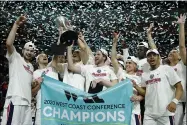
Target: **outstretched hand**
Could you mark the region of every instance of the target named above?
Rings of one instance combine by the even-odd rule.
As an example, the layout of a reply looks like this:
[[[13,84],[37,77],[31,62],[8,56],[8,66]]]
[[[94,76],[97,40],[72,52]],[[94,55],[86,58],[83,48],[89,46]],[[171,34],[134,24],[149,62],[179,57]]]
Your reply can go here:
[[[92,88],[95,88],[97,85],[99,83],[103,80],[99,78],[100,79],[93,80],[91,84]]]
[[[119,33],[115,33],[114,31],[113,36],[113,41],[116,42],[117,42],[120,34],[120,31]]]
[[[84,41],[84,36],[82,32],[79,32],[78,36],[78,40]]]
[[[179,24],[184,24],[186,19],[186,15],[184,14],[182,15],[181,13],[179,18],[178,16],[178,21],[174,21],[174,23]]]
[[[134,88],[137,86],[136,82],[133,80],[131,80],[132,83]]]
[[[167,107],[167,109],[171,112],[175,112],[176,110],[176,104],[173,102],[171,102]]]
[[[68,49],[72,49],[72,48],[74,45],[74,40],[70,46],[68,46]]]
[[[38,78],[33,81],[32,88],[37,87],[35,86],[41,85],[41,84],[43,80],[43,79],[44,78],[40,77]]]
[[[154,26],[154,24],[152,22],[147,30],[147,34],[151,34],[152,30]]]
[[[139,95],[134,95],[129,99],[133,102],[140,101],[144,99],[143,96]]]
[[[20,18],[19,16],[15,23],[18,25],[19,25],[23,24],[26,20],[26,19],[25,15],[21,15]]]

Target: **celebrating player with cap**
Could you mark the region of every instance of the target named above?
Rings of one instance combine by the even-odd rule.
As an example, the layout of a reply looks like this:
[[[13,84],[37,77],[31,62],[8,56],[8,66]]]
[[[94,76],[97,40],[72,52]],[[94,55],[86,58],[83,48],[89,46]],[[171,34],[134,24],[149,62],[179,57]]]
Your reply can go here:
[[[186,17],[184,13],[184,15],[180,14],[180,17],[178,17],[178,21],[174,22],[178,24],[179,24],[179,29],[180,27],[179,34],[179,47],[177,47],[171,50],[168,56],[169,61],[169,65],[174,69],[179,77],[180,77],[184,92],[182,97],[177,106],[177,108],[175,114],[175,124],[178,125],[186,124],[186,116],[184,117],[184,109],[186,114],[185,106],[186,100],[186,55],[185,38],[185,34],[184,25]],[[183,117],[184,118],[184,122],[183,119]]]
[[[48,59],[46,54],[44,53],[42,53],[37,56],[36,61],[38,65],[38,69],[33,72],[33,80],[35,84],[34,86],[33,84],[32,92],[32,96],[36,96],[37,101],[36,106],[36,116],[35,125],[41,125],[41,90],[40,88],[42,79],[41,78],[42,74],[44,73],[45,75],[57,80],[59,80],[58,75],[58,74],[54,68],[50,66],[48,67],[47,68],[48,63]]]
[[[174,69],[166,65],[160,65],[160,57],[159,52],[155,49],[151,50],[148,50],[146,54],[148,63],[150,64],[150,68],[148,72],[144,72],[141,77],[142,79],[141,83],[142,88],[140,87],[134,82],[134,86],[141,95],[145,96],[145,106],[144,121],[144,125],[173,125],[173,118],[176,108],[178,101],[181,97],[183,92],[183,90],[180,79],[174,70]]]
[[[25,22],[26,18],[25,16],[20,16],[16,21],[13,26],[6,41],[7,51],[7,52],[6,56],[9,62],[9,84],[7,93],[6,97],[6,101],[4,107],[3,117],[2,121],[2,125],[31,125],[32,123],[31,110],[30,104],[31,106],[31,87],[33,71],[34,69],[31,63],[30,63],[35,54],[34,55],[35,49],[35,45],[31,42],[26,43],[22,51],[23,55],[23,58],[16,50],[16,49],[13,44],[15,39],[16,33],[19,26],[24,22]]]
[[[128,56],[125,63],[126,63],[125,67],[125,71],[121,68],[117,60],[117,55],[116,51],[117,43],[119,35],[119,34],[114,33],[113,38],[112,55],[111,59],[113,67],[119,81],[123,81],[122,80],[127,78],[132,80],[136,81],[137,84],[140,84],[141,80],[139,76],[136,75],[137,69],[138,59],[136,57],[132,56]],[[134,104],[132,112],[131,121],[131,125],[140,125],[141,123],[140,106],[140,102],[143,98],[142,96],[136,95],[138,94],[136,90],[136,89],[133,88],[134,96],[132,96],[131,100],[134,101]]]

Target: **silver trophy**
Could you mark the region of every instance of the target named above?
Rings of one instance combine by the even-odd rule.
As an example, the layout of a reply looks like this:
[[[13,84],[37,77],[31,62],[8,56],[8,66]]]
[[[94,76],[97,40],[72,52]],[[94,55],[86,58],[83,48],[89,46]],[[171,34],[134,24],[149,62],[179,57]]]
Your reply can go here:
[[[70,22],[67,18],[63,16],[60,16],[56,18],[55,22],[58,28],[62,28],[62,33],[60,37],[60,41],[58,41],[57,45],[62,44],[66,46],[68,46],[72,44],[73,43],[75,43],[76,44],[78,39],[78,35],[77,32],[73,31],[73,27],[71,26]]]
[[[67,18],[63,16],[60,16],[56,18],[55,22],[57,26],[58,27],[62,27],[64,32],[68,30],[73,30],[72,26],[71,26],[70,22]]]

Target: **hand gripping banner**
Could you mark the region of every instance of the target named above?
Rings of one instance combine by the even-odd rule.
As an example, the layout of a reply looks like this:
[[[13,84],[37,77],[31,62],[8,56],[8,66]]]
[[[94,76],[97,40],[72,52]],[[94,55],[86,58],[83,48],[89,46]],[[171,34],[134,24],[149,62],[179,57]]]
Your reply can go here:
[[[130,125],[131,116],[132,110],[132,102],[129,100],[133,93],[132,85],[130,80],[125,80],[106,90],[95,94],[89,94],[87,93],[72,87],[66,84],[46,76],[44,76],[43,82],[41,86],[42,95],[41,106],[41,124],[44,125]]]

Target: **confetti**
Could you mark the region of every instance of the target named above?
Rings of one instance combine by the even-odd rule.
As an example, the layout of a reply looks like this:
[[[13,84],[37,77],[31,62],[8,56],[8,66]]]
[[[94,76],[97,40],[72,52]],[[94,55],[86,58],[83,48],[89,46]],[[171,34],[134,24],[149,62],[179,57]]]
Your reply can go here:
[[[32,41],[36,44],[39,51],[44,51],[49,54],[52,55],[50,48],[52,44],[56,43],[58,38],[58,29],[55,23],[55,19],[59,16],[64,16],[69,19],[75,30],[79,30],[84,31],[85,39],[90,46],[93,52],[102,47],[110,51],[112,42],[112,33],[115,31],[121,32],[121,36],[119,42],[117,50],[119,51],[122,49],[120,41],[124,40],[130,48],[130,54],[135,56],[136,52],[136,45],[140,42],[147,41],[146,32],[147,27],[148,28],[149,24],[153,22],[158,25],[154,28],[153,37],[155,42],[159,49],[159,50],[165,57],[174,45],[179,43],[178,42],[177,32],[178,26],[172,23],[172,21],[175,21],[178,14],[178,1],[166,2],[162,1],[160,2],[124,1],[126,2],[120,1],[116,2],[112,1],[99,2],[95,1],[86,2],[82,1],[36,1],[38,2],[30,1],[28,2],[24,1],[20,2],[14,1],[0,1],[0,18],[1,16],[0,24],[1,44],[4,44],[7,37],[13,24],[17,17],[22,14],[26,14],[27,18],[27,22],[22,26],[18,29],[18,33],[14,44],[20,52],[25,42]],[[181,7],[181,12],[186,12]]]

